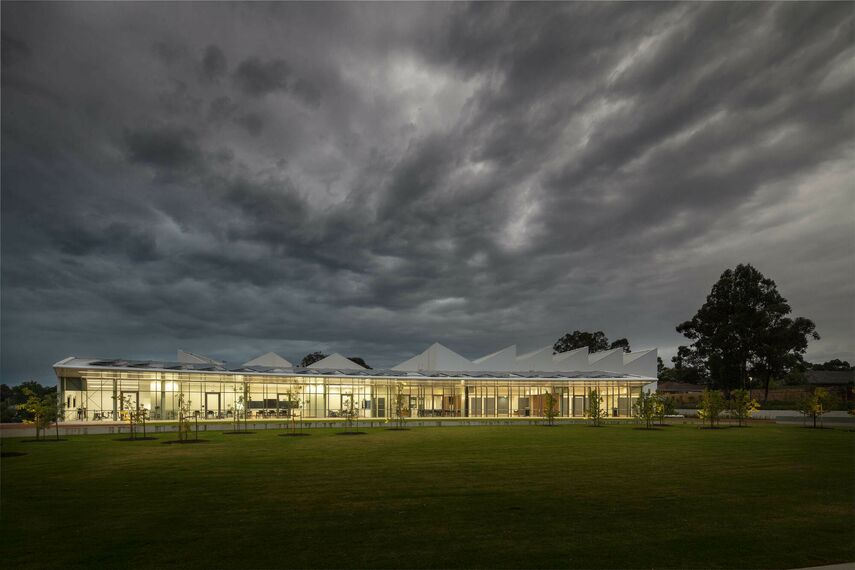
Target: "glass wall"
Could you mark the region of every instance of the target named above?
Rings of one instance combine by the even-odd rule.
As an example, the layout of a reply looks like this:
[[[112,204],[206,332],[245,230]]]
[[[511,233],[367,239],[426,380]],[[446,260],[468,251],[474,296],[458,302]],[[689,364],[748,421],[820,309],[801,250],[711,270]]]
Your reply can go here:
[[[351,400],[360,418],[386,418],[394,416],[399,389],[402,397],[403,415],[412,418],[452,418],[456,417],[511,418],[538,417],[545,414],[547,391],[556,396],[556,408],[560,417],[585,417],[591,390],[596,390],[609,417],[631,416],[633,403],[645,382],[577,380],[542,381],[518,379],[416,379],[246,375],[188,372],[122,371],[107,370],[67,370],[59,379],[67,421],[113,421],[125,419],[127,408],[146,408],[151,420],[176,420],[179,413],[179,399],[182,394],[189,414],[203,420],[223,420],[246,414],[249,419],[284,418],[342,418]]]

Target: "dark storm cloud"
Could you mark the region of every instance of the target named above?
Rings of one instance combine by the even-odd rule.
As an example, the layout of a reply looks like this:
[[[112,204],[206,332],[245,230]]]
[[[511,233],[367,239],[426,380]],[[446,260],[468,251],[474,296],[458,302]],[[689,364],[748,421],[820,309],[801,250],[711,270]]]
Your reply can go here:
[[[289,93],[310,107],[318,107],[321,99],[321,93],[318,87],[311,81],[304,77],[296,77],[290,65],[283,59],[262,60],[256,57],[252,57],[240,62],[234,73],[234,82],[239,89],[247,95],[258,98],[274,92]]]
[[[194,164],[200,157],[200,152],[197,145],[196,134],[189,129],[181,128],[163,127],[165,128],[148,128],[125,132],[125,140],[130,160],[165,169],[183,168]]]
[[[204,77],[210,80],[216,80],[225,75],[227,68],[225,55],[221,49],[215,45],[209,45],[205,50],[204,56],[202,62]]]
[[[236,85],[245,93],[254,97],[259,97],[275,91],[287,91],[291,69],[287,62],[282,59],[263,61],[255,56],[241,62],[235,71],[234,78]]]
[[[436,339],[472,358],[515,341],[530,349],[574,328],[605,330],[612,337],[627,336],[635,347],[659,346],[667,358],[682,340],[673,327],[695,311],[722,270],[749,261],[775,280],[798,314],[813,318],[824,340],[811,344],[810,359],[853,358],[853,217],[853,14],[848,4],[482,3],[464,4],[8,4],[3,6],[2,175],[2,380],[49,377],[48,364],[70,354],[170,358],[176,346],[236,361],[273,349],[294,360],[314,348],[361,355],[373,365],[390,365]]]
[[[2,66],[5,67],[13,64],[27,58],[30,54],[30,50],[26,43],[11,36],[3,32],[2,35],[2,50],[0,50],[2,54]]]
[[[228,96],[223,96],[215,99],[210,102],[208,112],[208,119],[213,122],[221,122],[231,117],[238,108],[237,104],[233,102]]]
[[[253,113],[247,113],[235,119],[235,122],[245,128],[249,134],[255,137],[261,134],[264,126],[264,120],[259,114]]]
[[[158,59],[167,65],[175,64],[187,54],[187,50],[186,46],[180,43],[169,41],[158,41],[152,45],[152,51]]]

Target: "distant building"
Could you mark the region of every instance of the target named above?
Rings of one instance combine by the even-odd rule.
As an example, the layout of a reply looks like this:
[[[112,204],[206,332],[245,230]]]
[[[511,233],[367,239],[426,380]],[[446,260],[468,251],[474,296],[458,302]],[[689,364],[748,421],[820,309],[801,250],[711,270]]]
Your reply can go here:
[[[657,391],[672,398],[674,400],[681,403],[688,403],[700,400],[704,390],[704,386],[689,383],[673,382],[659,382],[657,385]]]
[[[704,386],[689,383],[671,382],[659,382],[657,386],[657,391],[666,394],[701,394],[704,390]]]
[[[807,384],[813,389],[820,387],[826,388],[829,392],[841,398],[846,402],[853,401],[853,386],[855,386],[855,370],[843,371],[813,370],[806,371]]]
[[[336,353],[305,368],[296,367],[276,353],[267,353],[236,367],[196,354],[179,351],[177,362],[69,357],[53,365],[68,421],[100,421],[121,419],[124,405],[129,398],[132,407],[147,409],[152,420],[171,420],[177,417],[178,396],[183,393],[193,415],[203,419],[222,419],[246,412],[256,418],[299,416],[306,419],[339,417],[350,401],[357,401],[361,418],[390,418],[399,393],[403,394],[407,417],[522,417],[543,415],[546,392],[557,395],[556,409],[562,417],[584,417],[591,389],[596,390],[603,399],[602,406],[613,417],[630,417],[633,403],[642,389],[656,390],[657,349],[626,353],[619,349],[589,354],[587,347],[554,355],[550,346],[519,356],[514,345],[472,361],[437,343],[421,353],[389,369],[367,369]],[[291,410],[287,392],[300,394],[300,410]],[[248,402],[243,402],[244,385],[249,389]]]

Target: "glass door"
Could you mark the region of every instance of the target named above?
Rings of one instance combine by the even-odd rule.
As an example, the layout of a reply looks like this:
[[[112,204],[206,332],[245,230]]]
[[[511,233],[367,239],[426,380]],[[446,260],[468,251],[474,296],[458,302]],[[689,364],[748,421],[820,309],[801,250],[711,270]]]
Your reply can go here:
[[[206,419],[214,419],[222,417],[220,396],[220,392],[210,393],[211,392],[205,394],[205,409]]]

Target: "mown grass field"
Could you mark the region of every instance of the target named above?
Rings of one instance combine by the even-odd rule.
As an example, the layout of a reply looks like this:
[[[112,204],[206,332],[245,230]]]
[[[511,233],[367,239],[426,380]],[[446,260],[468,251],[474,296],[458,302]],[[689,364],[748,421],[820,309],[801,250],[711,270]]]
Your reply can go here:
[[[117,436],[82,436],[51,444],[2,440],[4,456],[1,469],[0,540],[3,568],[165,568],[391,567],[632,568],[793,568],[855,560],[855,432],[768,425],[711,430],[681,424],[647,432],[628,425],[596,428],[576,425],[550,428],[537,426],[416,428],[409,431],[370,430],[365,436],[344,437],[331,430],[312,430],[309,437],[282,437],[274,430],[239,436],[205,432],[206,444],[163,445],[176,434],[160,434],[158,441],[120,442]]]

